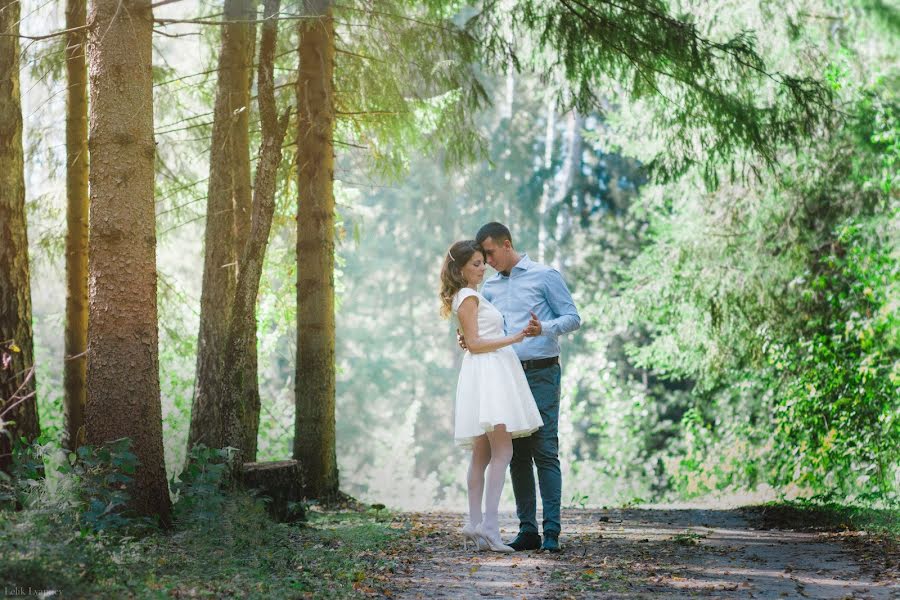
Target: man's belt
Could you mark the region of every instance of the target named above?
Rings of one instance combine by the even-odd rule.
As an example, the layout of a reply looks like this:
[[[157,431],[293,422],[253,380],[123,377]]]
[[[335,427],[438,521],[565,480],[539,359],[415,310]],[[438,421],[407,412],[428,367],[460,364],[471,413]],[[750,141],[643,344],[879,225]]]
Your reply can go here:
[[[539,369],[550,367],[559,363],[559,356],[554,357],[535,359],[520,361],[524,370]]]

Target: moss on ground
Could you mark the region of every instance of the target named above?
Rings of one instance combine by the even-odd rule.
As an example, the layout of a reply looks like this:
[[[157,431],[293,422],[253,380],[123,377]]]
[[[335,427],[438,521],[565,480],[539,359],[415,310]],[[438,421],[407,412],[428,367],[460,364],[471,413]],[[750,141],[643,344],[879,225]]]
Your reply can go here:
[[[823,504],[806,501],[789,501],[787,502],[773,502],[743,509],[750,515],[755,518],[766,528],[789,529],[830,532],[851,531],[863,531],[892,538],[895,542],[900,541],[900,510],[887,508],[871,508],[831,503]]]
[[[179,597],[214,598],[360,598],[371,582],[370,577],[386,559],[382,551],[402,531],[383,510],[310,511],[306,524],[290,525],[275,523],[267,516],[260,501],[243,494],[228,495],[215,515],[195,514],[178,522],[172,532],[155,531],[140,537],[87,533],[59,525],[54,515],[31,511],[0,513],[0,585],[8,589],[56,590],[62,598],[156,598]]]

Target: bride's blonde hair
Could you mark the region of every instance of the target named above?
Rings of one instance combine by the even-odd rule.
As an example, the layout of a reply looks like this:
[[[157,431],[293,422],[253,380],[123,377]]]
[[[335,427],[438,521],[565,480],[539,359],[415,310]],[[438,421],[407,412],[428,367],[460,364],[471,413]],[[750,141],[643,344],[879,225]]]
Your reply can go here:
[[[440,277],[441,282],[439,295],[441,300],[440,315],[447,319],[451,314],[453,297],[459,290],[468,285],[462,273],[462,269],[476,252],[483,254],[482,247],[473,240],[462,240],[453,244],[446,253],[442,267]]]

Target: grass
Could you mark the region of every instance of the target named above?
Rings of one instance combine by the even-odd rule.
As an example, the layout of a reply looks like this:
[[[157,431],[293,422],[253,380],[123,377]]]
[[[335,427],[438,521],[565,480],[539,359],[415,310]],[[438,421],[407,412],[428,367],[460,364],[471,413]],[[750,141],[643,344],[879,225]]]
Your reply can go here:
[[[699,545],[701,540],[708,536],[694,532],[686,531],[673,535],[670,539],[671,542],[686,546],[694,546]]]
[[[311,511],[308,523],[301,525],[278,524],[269,519],[260,502],[247,494],[227,494],[214,518],[185,518],[170,532],[153,532],[140,538],[85,533],[59,525],[53,514],[34,510],[0,513],[0,587],[58,591],[61,597],[122,598],[344,598],[361,597],[373,582],[370,576],[390,561],[383,551],[402,531],[391,523],[385,512],[331,512]]]
[[[888,536],[895,541],[900,541],[900,509],[880,509],[830,503],[818,503],[807,501],[789,501],[787,502],[773,502],[744,509],[759,518],[764,527],[786,529],[805,529],[821,531],[864,531]]]

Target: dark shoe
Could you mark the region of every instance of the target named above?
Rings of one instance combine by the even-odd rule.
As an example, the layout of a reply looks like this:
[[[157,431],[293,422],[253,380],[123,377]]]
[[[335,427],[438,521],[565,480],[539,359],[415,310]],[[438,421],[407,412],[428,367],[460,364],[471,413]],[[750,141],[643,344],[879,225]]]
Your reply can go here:
[[[541,547],[541,536],[536,533],[520,532],[514,540],[508,544],[512,548],[517,551],[536,550]]]
[[[543,542],[541,546],[541,551],[545,551],[555,553],[561,552],[561,547],[558,540],[558,534],[554,532],[548,533],[545,532]]]

